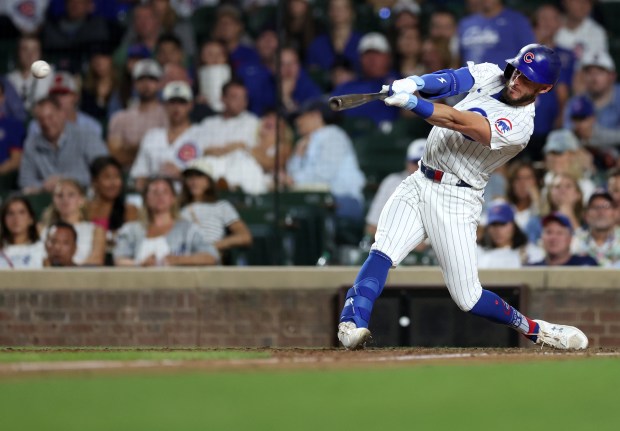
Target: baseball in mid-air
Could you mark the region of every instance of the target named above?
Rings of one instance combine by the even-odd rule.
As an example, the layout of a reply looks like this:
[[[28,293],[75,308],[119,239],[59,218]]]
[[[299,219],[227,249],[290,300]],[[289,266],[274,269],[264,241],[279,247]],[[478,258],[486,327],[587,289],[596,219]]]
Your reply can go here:
[[[51,70],[50,66],[46,61],[42,60],[39,60],[32,63],[31,67],[31,71],[34,77],[40,79],[44,78],[49,75],[49,74]]]

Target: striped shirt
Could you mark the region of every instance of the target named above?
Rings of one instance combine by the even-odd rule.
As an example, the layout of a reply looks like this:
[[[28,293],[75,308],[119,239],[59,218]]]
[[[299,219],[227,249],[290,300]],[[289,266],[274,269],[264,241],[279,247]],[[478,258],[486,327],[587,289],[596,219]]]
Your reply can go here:
[[[491,130],[491,142],[490,147],[483,146],[457,131],[434,126],[429,135],[423,161],[428,166],[454,175],[471,185],[475,189],[483,189],[488,181],[491,173],[498,167],[504,164],[525,148],[533,132],[535,107],[533,103],[523,106],[511,106],[501,102],[494,97],[504,88],[505,82],[502,71],[496,64],[484,63],[476,65],[469,61],[468,68],[475,81],[466,98],[453,107],[460,111],[472,111],[484,116],[488,120]]]
[[[186,206],[182,209],[180,214],[182,218],[198,225],[209,243],[214,243],[220,240],[226,236],[226,228],[235,222],[240,220],[239,214],[230,202],[222,200],[212,203],[193,203]]]

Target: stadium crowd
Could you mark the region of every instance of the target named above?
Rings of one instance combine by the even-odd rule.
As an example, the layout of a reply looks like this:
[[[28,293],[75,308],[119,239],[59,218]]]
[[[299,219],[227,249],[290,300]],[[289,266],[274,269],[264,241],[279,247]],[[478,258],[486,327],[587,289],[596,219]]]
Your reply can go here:
[[[605,26],[604,2],[592,0],[523,1],[497,0],[287,0],[284,4],[282,34],[278,34],[276,0],[5,0],[0,7],[0,145],[0,269],[107,265],[128,266],[244,264],[230,257],[236,249],[251,248],[257,233],[240,214],[240,207],[272,193],[319,192],[333,196],[333,206],[321,229],[328,232],[331,257],[320,256],[321,262],[351,264],[372,241],[380,208],[396,185],[417,168],[429,127],[412,113],[374,102],[335,115],[325,102],[332,95],[376,92],[395,79],[463,66],[469,61],[497,63],[500,67],[524,45],[542,42],[557,51],[563,63],[559,83],[536,101],[535,131],[524,153],[489,177],[479,235],[479,267],[512,268],[527,265],[595,265],[620,268],[620,96],[614,51],[620,36]],[[426,244],[415,250],[405,264],[433,264],[432,248]],[[35,80],[29,68],[39,58],[50,62],[54,71],[47,77]],[[461,99],[456,96],[438,102],[454,105]]]

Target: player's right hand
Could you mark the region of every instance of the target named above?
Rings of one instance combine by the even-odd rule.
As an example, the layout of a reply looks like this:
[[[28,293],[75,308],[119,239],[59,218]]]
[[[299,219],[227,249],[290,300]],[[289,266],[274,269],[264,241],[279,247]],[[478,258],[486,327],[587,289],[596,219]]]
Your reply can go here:
[[[416,96],[409,94],[405,92],[400,92],[395,94],[384,99],[384,103],[389,106],[393,106],[400,107],[405,109],[410,110],[416,107],[418,103],[418,99]]]
[[[422,89],[424,86],[424,82],[422,78],[418,76],[414,75],[403,79],[396,80],[391,84],[390,88],[391,94],[395,94],[403,92],[405,93],[412,94],[418,90]]]

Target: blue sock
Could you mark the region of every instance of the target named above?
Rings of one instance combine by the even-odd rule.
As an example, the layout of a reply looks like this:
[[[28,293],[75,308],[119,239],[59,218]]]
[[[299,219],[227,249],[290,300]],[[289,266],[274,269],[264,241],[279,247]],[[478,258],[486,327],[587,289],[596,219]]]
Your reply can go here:
[[[348,290],[344,306],[340,318],[340,322],[353,321],[357,327],[368,327],[371,314],[374,303],[381,293],[385,284],[389,270],[392,265],[391,259],[386,255],[376,250],[372,250],[359,272],[353,287]]]
[[[538,331],[539,331],[538,324],[525,316],[494,293],[487,290],[483,290],[480,299],[470,311],[473,314],[485,318],[494,322],[511,326],[531,340],[536,342]]]

